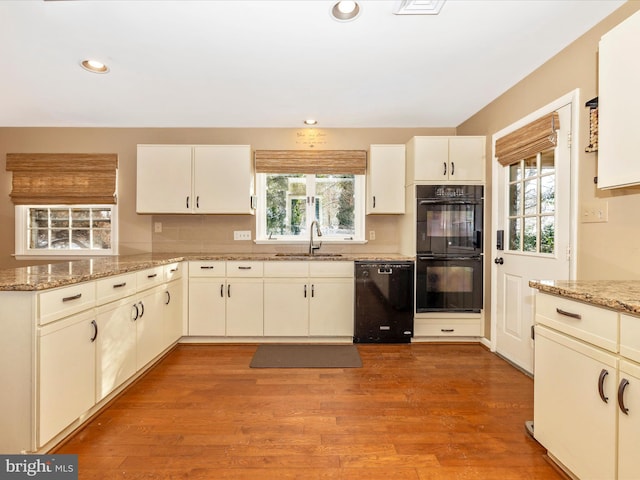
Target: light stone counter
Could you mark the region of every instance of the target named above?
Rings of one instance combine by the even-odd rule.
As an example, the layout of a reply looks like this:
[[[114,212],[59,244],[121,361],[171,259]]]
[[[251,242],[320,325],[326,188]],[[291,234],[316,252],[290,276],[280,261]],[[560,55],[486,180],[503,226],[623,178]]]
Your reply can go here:
[[[390,261],[414,260],[414,257],[392,254],[341,254],[337,256],[325,256],[321,255],[309,256],[302,254],[293,256],[289,255],[282,256],[272,253],[257,254],[245,253],[226,253],[222,254],[145,254],[128,256],[100,257],[41,265],[0,270],[0,291],[30,291],[50,289],[72,284],[168,264],[176,262],[187,261],[225,260],[234,261],[289,261],[293,260],[332,261]]]
[[[558,280],[530,280],[529,286],[545,293],[573,299],[597,306],[609,308],[619,312],[640,315],[640,281],[606,280],[578,280],[574,281]]]

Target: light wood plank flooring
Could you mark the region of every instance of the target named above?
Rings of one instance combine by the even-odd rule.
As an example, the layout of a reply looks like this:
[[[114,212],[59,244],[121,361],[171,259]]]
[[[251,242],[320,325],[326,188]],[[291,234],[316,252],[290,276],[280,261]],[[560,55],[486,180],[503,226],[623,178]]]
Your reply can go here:
[[[533,418],[533,381],[480,345],[413,344],[409,345],[358,345],[364,368],[348,369],[252,369],[248,367],[256,345],[180,345],[54,453],[79,453],[79,479],[348,479],[389,480],[494,479],[509,480],[562,478],[544,458],[545,450],[525,433],[524,422]]]

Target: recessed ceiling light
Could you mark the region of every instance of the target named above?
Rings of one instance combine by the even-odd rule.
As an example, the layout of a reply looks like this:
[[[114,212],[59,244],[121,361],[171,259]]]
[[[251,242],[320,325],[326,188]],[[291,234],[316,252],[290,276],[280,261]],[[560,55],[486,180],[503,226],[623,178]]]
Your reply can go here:
[[[317,120],[313,119],[306,119],[305,121],[304,119],[304,124],[307,125],[311,126],[312,125],[316,125],[318,123]]]
[[[360,12],[360,8],[357,2],[353,1],[348,1],[344,0],[338,2],[334,4],[331,10],[331,15],[335,20],[342,21],[349,21],[354,19],[358,16]]]
[[[106,73],[110,70],[104,63],[92,59],[82,60],[81,65],[84,69],[93,73]]]

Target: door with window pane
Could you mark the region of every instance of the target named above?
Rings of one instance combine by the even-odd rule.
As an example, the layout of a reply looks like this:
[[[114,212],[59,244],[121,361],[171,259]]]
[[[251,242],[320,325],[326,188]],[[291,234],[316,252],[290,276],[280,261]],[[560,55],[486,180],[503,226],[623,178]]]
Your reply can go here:
[[[495,165],[500,171],[494,197],[497,207],[496,229],[504,231],[503,250],[497,250],[494,245],[492,268],[495,279],[494,304],[496,320],[496,351],[528,372],[533,373],[533,342],[531,338],[534,291],[527,285],[530,279],[570,279],[570,275],[571,189],[570,171],[571,159],[568,139],[571,128],[571,105],[566,105],[558,110],[560,128],[557,133],[557,146],[528,156],[506,166]]]

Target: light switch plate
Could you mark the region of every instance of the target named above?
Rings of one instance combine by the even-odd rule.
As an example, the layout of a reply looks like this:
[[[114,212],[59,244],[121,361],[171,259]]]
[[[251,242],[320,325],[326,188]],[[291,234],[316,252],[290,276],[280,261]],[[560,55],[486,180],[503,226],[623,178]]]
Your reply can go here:
[[[234,240],[251,240],[251,231],[234,231]]]
[[[601,223],[608,222],[608,202],[605,200],[596,200],[589,202],[584,202],[580,211],[581,223]]]

